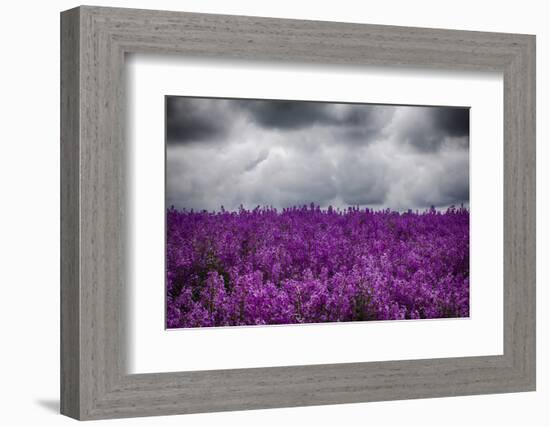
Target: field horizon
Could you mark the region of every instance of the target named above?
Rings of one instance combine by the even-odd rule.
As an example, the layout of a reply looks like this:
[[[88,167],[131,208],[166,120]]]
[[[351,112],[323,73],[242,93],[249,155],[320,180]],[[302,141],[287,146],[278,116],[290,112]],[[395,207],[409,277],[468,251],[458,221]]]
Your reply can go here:
[[[409,213],[422,214],[432,211],[439,212],[444,212],[450,209],[455,210],[463,209],[469,212],[469,206],[462,204],[456,205],[452,204],[447,206],[432,206],[424,208],[408,208],[400,209],[385,207],[366,207],[358,205],[334,206],[330,205],[323,207],[314,203],[308,203],[304,204],[298,204],[282,208],[271,205],[255,205],[254,207],[241,205],[236,208],[228,209],[223,205],[216,209],[179,208],[172,204],[165,210],[192,213],[208,213],[212,214],[221,213],[238,213],[242,211],[259,211],[266,210],[273,211],[280,213],[291,210],[309,210],[313,209],[318,211],[325,212],[345,213],[351,210],[356,211],[363,211],[373,213],[388,213],[405,214]]]

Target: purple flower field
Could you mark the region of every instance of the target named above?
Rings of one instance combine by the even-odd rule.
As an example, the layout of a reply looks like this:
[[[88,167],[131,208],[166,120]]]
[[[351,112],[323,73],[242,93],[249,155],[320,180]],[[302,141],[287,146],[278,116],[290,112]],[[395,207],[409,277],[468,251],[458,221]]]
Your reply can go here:
[[[432,209],[422,212],[377,211],[355,208],[344,210],[322,209],[313,206],[283,209],[261,208],[249,210],[210,212],[180,211],[172,208],[167,211],[167,328],[334,322],[405,319],[469,317],[469,211],[464,208],[450,208],[443,212]]]

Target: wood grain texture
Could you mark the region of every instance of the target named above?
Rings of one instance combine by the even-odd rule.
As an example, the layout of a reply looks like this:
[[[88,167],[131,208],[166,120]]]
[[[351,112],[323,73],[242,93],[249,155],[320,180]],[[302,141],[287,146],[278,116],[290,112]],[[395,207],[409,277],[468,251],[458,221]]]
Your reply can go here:
[[[535,36],[508,34],[187,13],[92,7],[85,6],[62,13],[61,175],[62,199],[62,364],[61,391],[62,413],[78,419],[93,419],[296,406],[535,390]],[[190,57],[206,57],[330,64],[337,66],[383,65],[440,69],[501,71],[504,76],[504,214],[504,355],[497,356],[205,371],[130,375],[126,373],[125,297],[128,278],[127,252],[128,236],[125,214],[127,207],[127,148],[124,135],[125,106],[124,56],[128,53],[175,54]]]
[[[61,204],[60,208],[61,250],[61,331],[60,344],[61,366],[60,375],[61,397],[61,412],[73,417],[78,417],[80,413],[80,384],[79,377],[80,371],[79,320],[80,316],[79,307],[80,296],[79,291],[79,181],[79,98],[80,94],[79,77],[79,10],[71,10],[64,14],[61,21],[61,109],[60,113],[61,121],[60,135],[61,139],[60,155],[61,173]]]

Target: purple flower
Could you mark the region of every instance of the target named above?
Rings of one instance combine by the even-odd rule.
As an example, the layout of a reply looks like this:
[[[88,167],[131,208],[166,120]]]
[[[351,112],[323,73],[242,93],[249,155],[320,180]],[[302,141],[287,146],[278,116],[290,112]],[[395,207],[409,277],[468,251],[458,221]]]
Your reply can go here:
[[[452,207],[443,212],[432,209],[422,212],[377,211],[352,207],[342,210],[330,206],[326,211],[312,205],[281,210],[258,207],[252,210],[208,212],[181,211],[171,208],[167,211],[166,283],[167,303],[167,328],[329,322],[456,317],[467,317],[469,313],[469,213],[467,209]]]

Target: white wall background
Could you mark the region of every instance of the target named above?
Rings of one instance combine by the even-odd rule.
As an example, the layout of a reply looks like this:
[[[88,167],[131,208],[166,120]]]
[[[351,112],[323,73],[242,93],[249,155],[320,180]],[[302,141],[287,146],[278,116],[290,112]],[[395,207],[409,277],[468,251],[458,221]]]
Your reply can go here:
[[[58,414],[59,348],[59,11],[76,6],[78,2],[58,0],[47,2],[6,2],[2,9],[1,37],[3,54],[0,69],[0,128],[2,149],[0,159],[0,290],[0,316],[2,335],[0,361],[3,367],[0,383],[1,424],[12,426],[24,425],[63,426],[74,422]],[[409,1],[362,2],[354,0],[325,1],[183,0],[98,1],[94,4],[100,5],[354,22],[526,33],[537,33],[538,77],[538,263],[538,392],[526,393],[298,408],[108,421],[109,425],[132,426],[160,425],[215,426],[247,426],[314,425],[318,426],[353,425],[462,426],[484,424],[503,426],[544,426],[550,424],[550,371],[545,361],[548,357],[550,315],[543,302],[550,302],[550,291],[544,286],[550,278],[550,272],[544,265],[549,256],[549,225],[543,221],[550,207],[548,193],[549,169],[542,169],[550,160],[548,147],[549,127],[544,118],[549,116],[548,76],[550,72],[550,30],[545,2],[534,0],[485,2],[466,0],[450,2],[421,0]]]

